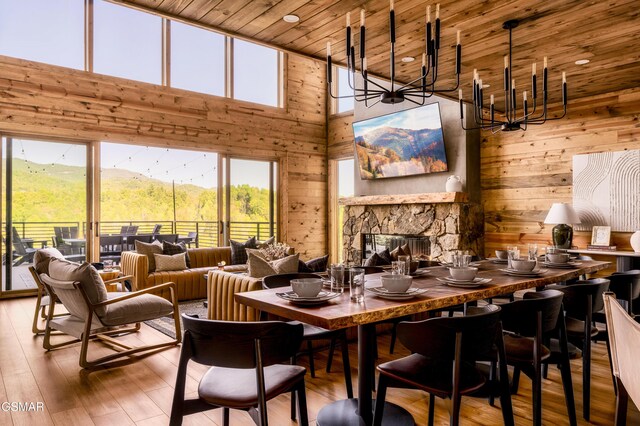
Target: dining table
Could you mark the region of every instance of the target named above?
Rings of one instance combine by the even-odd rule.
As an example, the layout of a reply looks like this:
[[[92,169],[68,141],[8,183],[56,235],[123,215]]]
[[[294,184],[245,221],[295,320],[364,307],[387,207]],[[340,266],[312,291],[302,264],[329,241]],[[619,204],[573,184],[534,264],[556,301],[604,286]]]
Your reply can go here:
[[[448,268],[441,266],[419,269],[413,279],[412,288],[423,289],[428,291],[408,300],[388,300],[374,295],[370,288],[381,286],[380,273],[365,276],[366,295],[363,303],[351,303],[348,291],[322,304],[310,306],[301,306],[283,299],[277,295],[287,289],[280,288],[239,293],[235,295],[236,301],[256,309],[290,319],[333,330],[356,326],[358,331],[358,398],[339,400],[326,405],[319,411],[316,421],[319,426],[339,425],[350,426],[372,425],[373,419],[373,393],[375,362],[374,346],[376,337],[376,324],[389,319],[438,310],[466,303],[500,296],[522,290],[541,288],[549,284],[560,283],[608,268],[611,263],[599,261],[582,261],[560,268],[543,267],[545,272],[533,277],[508,275],[505,271],[506,265],[496,260],[485,260],[477,263],[478,271],[477,277],[491,280],[475,288],[453,287],[441,281],[450,274]],[[385,401],[383,425],[415,425],[414,419],[406,409]]]

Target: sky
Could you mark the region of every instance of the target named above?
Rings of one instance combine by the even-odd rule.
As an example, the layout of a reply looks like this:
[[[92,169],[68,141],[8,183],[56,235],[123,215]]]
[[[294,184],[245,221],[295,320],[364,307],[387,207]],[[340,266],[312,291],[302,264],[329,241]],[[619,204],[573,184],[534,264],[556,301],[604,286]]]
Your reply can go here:
[[[358,136],[376,129],[380,127],[392,127],[416,130],[425,129],[437,129],[441,128],[441,121],[438,102],[424,106],[398,112],[353,123],[355,136]]]

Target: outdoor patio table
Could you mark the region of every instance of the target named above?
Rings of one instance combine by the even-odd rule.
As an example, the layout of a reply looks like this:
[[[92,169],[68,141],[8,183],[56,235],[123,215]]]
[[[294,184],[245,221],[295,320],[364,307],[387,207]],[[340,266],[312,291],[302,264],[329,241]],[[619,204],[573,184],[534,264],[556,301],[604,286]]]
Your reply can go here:
[[[317,421],[318,426],[335,425],[371,425],[373,414],[372,383],[375,360],[371,349],[376,337],[375,323],[389,319],[449,307],[467,302],[475,301],[567,280],[610,267],[610,262],[584,261],[575,269],[549,269],[542,277],[530,278],[509,276],[500,271],[505,265],[494,264],[484,260],[479,267],[478,277],[493,279],[490,283],[478,288],[469,289],[449,287],[434,278],[448,276],[448,270],[443,267],[428,268],[425,274],[414,278],[412,287],[429,289],[423,295],[404,301],[393,301],[374,297],[368,291],[364,303],[351,303],[348,292],[322,305],[305,307],[293,305],[275,295],[283,289],[274,289],[239,293],[234,296],[239,303],[286,318],[300,321],[332,330],[354,326],[358,326],[358,398],[336,401],[322,408],[318,414]],[[399,425],[414,425],[414,420],[410,413],[399,406],[386,402],[384,423]],[[380,274],[366,275],[366,287],[380,286]]]

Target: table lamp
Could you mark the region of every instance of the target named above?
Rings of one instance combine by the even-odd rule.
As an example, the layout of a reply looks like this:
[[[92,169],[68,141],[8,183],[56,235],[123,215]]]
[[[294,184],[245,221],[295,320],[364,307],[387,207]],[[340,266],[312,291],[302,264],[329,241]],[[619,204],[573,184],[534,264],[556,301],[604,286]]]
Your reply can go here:
[[[573,229],[569,224],[579,224],[580,220],[577,214],[571,205],[564,203],[554,203],[550,209],[544,221],[545,224],[557,224],[552,230],[552,236],[553,244],[557,247],[565,249],[569,249],[572,245]]]

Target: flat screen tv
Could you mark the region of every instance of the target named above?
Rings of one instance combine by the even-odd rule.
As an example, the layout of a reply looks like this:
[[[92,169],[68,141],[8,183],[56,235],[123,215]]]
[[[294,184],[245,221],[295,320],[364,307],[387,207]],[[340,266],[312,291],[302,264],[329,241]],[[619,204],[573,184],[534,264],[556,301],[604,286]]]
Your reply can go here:
[[[431,104],[353,123],[356,156],[358,161],[361,179],[372,179],[398,177],[412,175],[448,171],[440,112],[438,103]]]

